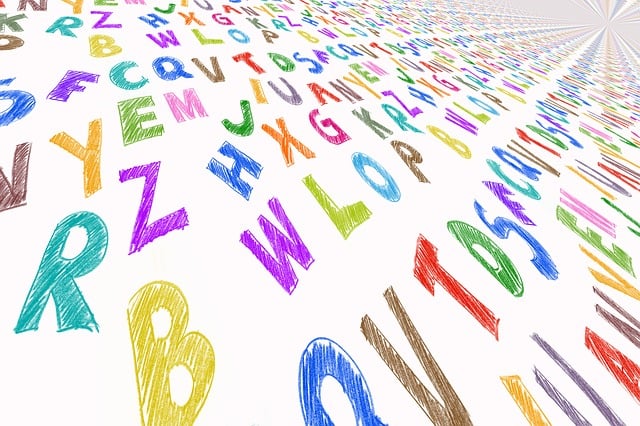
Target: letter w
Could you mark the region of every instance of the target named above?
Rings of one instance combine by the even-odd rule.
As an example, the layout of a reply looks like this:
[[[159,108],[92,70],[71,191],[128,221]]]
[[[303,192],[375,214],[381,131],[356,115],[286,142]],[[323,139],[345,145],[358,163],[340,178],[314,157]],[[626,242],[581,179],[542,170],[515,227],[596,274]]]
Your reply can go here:
[[[288,239],[284,234],[262,215],[258,216],[258,221],[275,254],[275,258],[271,255],[249,230],[245,230],[241,235],[240,241],[245,245],[289,294],[293,292],[297,286],[298,278],[287,255],[291,257],[307,271],[314,261],[309,251],[285,213],[278,199],[274,197],[268,203],[270,209],[290,237]]]

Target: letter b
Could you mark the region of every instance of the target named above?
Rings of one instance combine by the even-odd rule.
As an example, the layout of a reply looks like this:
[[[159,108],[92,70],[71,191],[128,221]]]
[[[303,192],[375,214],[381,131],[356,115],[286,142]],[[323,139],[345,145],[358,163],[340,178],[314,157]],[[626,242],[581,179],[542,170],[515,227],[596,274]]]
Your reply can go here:
[[[128,311],[128,320],[138,386],[140,412],[143,426],[181,425],[188,426],[194,423],[207,398],[213,380],[215,365],[214,349],[208,339],[198,331],[186,332],[189,318],[188,304],[185,297],[177,286],[165,281],[156,281],[145,285],[133,295],[130,301]],[[180,406],[171,398],[170,373],[173,367],[184,366],[190,374],[192,382],[191,393],[187,402]],[[156,336],[151,316],[161,310],[167,311],[170,319],[170,325],[165,336]]]

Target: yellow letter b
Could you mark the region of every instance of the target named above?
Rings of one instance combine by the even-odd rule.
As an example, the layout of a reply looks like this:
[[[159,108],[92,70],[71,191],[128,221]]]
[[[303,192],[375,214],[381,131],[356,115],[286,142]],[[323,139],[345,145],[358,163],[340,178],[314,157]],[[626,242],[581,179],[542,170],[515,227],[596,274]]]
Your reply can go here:
[[[199,332],[186,332],[189,316],[187,301],[180,289],[174,284],[164,281],[155,281],[144,286],[134,294],[130,301],[128,309],[128,320],[136,373],[141,417],[143,426],[162,426],[166,425],[187,426],[193,424],[203,406],[211,387],[215,366],[214,350],[208,339]],[[182,405],[176,403],[171,393],[170,371],[177,366],[184,366],[190,374],[192,382],[191,393],[188,400]],[[154,330],[153,315],[164,310],[168,314],[170,322],[166,335],[158,336],[158,330]]]

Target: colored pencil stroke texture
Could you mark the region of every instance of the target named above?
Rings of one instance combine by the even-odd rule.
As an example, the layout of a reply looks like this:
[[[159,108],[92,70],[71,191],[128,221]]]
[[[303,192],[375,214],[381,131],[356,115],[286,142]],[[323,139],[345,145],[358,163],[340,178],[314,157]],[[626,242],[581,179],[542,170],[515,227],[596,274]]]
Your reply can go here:
[[[186,298],[178,287],[166,281],[159,281],[146,284],[131,297],[127,312],[137,380],[142,424],[148,426],[173,424],[180,425],[193,425],[206,400],[212,384],[215,365],[214,351],[210,342],[203,334],[194,331],[188,332],[189,310]],[[178,404],[172,392],[170,373],[176,366],[185,366],[190,374],[192,383],[188,400],[183,404]],[[169,326],[165,335],[160,335],[154,326],[153,315],[161,310],[165,311],[169,317]]]
[[[363,195],[348,189],[354,182],[345,177],[337,187],[316,168],[299,181],[310,196],[298,203],[323,212],[328,220],[309,224],[296,208],[285,213],[286,195],[269,196],[268,206],[277,224],[260,215],[257,221],[271,248],[264,246],[249,228],[240,233],[240,242],[289,296],[312,275],[316,242],[305,236],[309,227],[335,228],[343,243],[373,227],[373,193],[397,207],[402,196],[400,170],[428,187],[447,185],[433,166],[433,151],[454,169],[486,164],[481,182],[489,192],[450,195],[467,197],[475,220],[448,218],[445,227],[464,255],[455,254],[458,265],[479,266],[478,281],[494,280],[513,297],[526,300],[530,286],[556,281],[576,265],[557,264],[558,249],[544,246],[549,225],[538,213],[542,202],[551,205],[559,187],[555,216],[568,240],[578,238],[580,253],[595,281],[640,302],[629,237],[640,237],[640,223],[633,208],[640,186],[638,121],[640,117],[637,51],[612,36],[578,31],[477,2],[381,2],[317,1],[239,2],[220,5],[200,0],[155,5],[141,0],[96,0],[91,4],[64,0],[72,14],[47,20],[43,30],[51,40],[79,39],[92,61],[86,70],[67,69],[42,102],[71,104],[110,83],[118,94],[116,126],[110,115],[90,120],[85,145],[63,131],[53,131],[49,141],[82,162],[83,197],[92,198],[114,174],[101,169],[103,126],[119,128],[122,144],[127,150],[145,146],[144,142],[165,137],[173,126],[163,121],[162,98],[179,126],[197,119],[219,122],[213,134],[237,138],[220,146],[215,157],[201,161],[201,173],[216,176],[210,187],[230,189],[247,203],[271,190],[265,169],[306,170],[312,162],[324,162],[318,140],[349,154],[355,173],[373,192]],[[215,364],[213,346],[201,332],[187,332],[188,306],[181,289],[167,281],[154,281],[142,287],[131,299],[127,310],[142,425],[191,425],[197,420],[211,388]],[[96,269],[107,253],[107,224],[95,213],[83,211],[68,216],[55,227],[21,311],[14,333],[36,330],[50,295],[55,305],[59,331],[99,328],[75,280]],[[383,295],[440,398],[428,390],[367,314],[361,319],[361,333],[434,425],[471,424],[473,417],[430,352],[391,286]],[[358,425],[384,425],[373,409],[373,394],[353,358],[331,338],[313,338],[301,356],[298,381],[303,421],[308,425],[333,425],[319,394],[324,376],[336,377],[349,399]],[[491,298],[491,291],[454,278],[463,266],[444,269],[439,258],[454,256],[454,247],[437,248],[430,240],[434,226],[425,218],[415,246],[413,276],[434,297],[437,283],[499,344],[500,307]],[[151,221],[152,209],[162,161],[157,159],[118,171],[120,183],[144,177],[141,197],[127,254],[134,255],[172,232],[190,226],[186,206]],[[535,365],[531,376],[550,399],[538,402],[519,374],[500,375],[501,382],[529,424],[552,424],[543,409],[552,401],[574,423],[589,424],[584,414]],[[584,343],[597,362],[638,402],[639,364],[586,325]],[[31,49],[23,29],[32,18],[48,11],[47,0],[19,0],[15,7],[0,0],[0,53]],[[0,76],[0,129],[34,122],[41,102],[25,89],[21,76]],[[42,146],[22,141],[15,146],[10,176],[0,169],[0,211],[27,207],[31,152]],[[569,376],[611,425],[625,422],[580,374],[535,332],[531,339]],[[621,335],[638,347],[638,321],[598,286],[592,290],[629,323],[597,304],[595,312]],[[231,85],[249,99],[225,99],[224,117],[211,117],[216,101],[200,87],[200,79],[218,89]],[[180,364],[187,367],[193,383],[187,402],[179,405],[171,391],[170,372]],[[129,55],[129,36],[159,55],[146,68],[142,60],[99,61]],[[363,134],[383,141],[388,159],[350,148]],[[62,253],[73,228],[86,230],[87,243],[72,260]],[[152,317],[161,310],[170,314],[170,329],[165,336],[156,335]],[[181,92],[145,93],[156,79],[164,84],[190,84]],[[248,141],[258,141],[275,151],[280,162],[272,164]],[[504,206],[513,218],[488,213],[488,193]],[[492,130],[508,121],[511,142],[492,141]],[[310,132],[302,132],[291,111],[304,108]],[[630,14],[628,7],[598,5],[612,16]],[[345,104],[351,104],[350,115],[336,112]],[[566,177],[579,177],[578,185],[567,185]],[[514,121],[513,110],[530,111]],[[279,113],[269,120],[263,118],[270,109]],[[249,265],[250,257],[232,260]]]

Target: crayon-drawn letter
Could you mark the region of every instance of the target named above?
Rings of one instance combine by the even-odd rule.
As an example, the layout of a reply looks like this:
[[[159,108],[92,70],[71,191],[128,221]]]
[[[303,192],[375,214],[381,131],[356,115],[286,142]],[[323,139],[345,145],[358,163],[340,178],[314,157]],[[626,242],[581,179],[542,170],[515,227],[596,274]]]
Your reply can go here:
[[[206,400],[212,384],[215,367],[215,356],[213,347],[204,335],[196,331],[186,332],[189,319],[189,310],[186,298],[177,286],[165,281],[156,281],[145,285],[131,298],[127,312],[137,380],[141,418],[143,426],[156,426],[173,425],[188,426],[193,425]],[[192,385],[189,399],[183,404],[176,404],[171,392],[170,375],[173,368],[178,366],[185,366],[191,377]],[[154,330],[154,314],[162,311],[169,313],[170,325],[165,335],[159,337]]]
[[[129,254],[140,251],[143,247],[157,238],[163,236],[172,231],[178,229],[183,229],[189,224],[186,210],[182,208],[167,215],[149,224],[148,223],[153,202],[160,166],[160,162],[156,162],[145,165],[139,166],[120,171],[120,183],[133,179],[144,177],[145,179],[140,206],[136,219],[133,231]]]
[[[515,297],[521,297],[524,292],[524,285],[521,276],[512,261],[508,256],[494,241],[481,231],[473,226],[461,221],[456,221],[452,220],[447,223],[447,227],[449,231],[487,271],[506,289]],[[493,262],[487,261],[483,256],[482,252],[478,251],[474,246],[480,246],[492,256]]]
[[[251,185],[242,179],[240,175],[242,170],[246,170],[253,178],[258,179],[262,170],[262,166],[256,161],[244,153],[228,142],[226,140],[218,151],[224,156],[232,159],[233,163],[231,167],[226,167],[223,163],[212,157],[208,164],[207,169],[221,179],[235,191],[241,195],[248,201],[253,189]]]
[[[551,426],[550,422],[534,398],[524,384],[519,375],[513,376],[501,376],[500,378],[503,384],[531,426]]]
[[[440,398],[436,398],[422,382],[367,314],[363,317],[361,323],[361,331],[366,339],[435,426],[469,426],[473,424],[467,410],[449,381],[421,337],[392,287],[386,290],[384,295],[390,308],[415,354]]]
[[[8,100],[12,103],[5,109],[0,111],[0,127],[7,126],[13,122],[22,119],[34,109],[35,105],[35,97],[30,93],[17,90],[0,90],[0,101]],[[10,79],[0,80],[0,86],[5,86],[10,84],[15,78],[8,78]]]
[[[274,277],[287,293],[292,294],[298,284],[298,278],[287,255],[291,257],[307,271],[314,260],[305,244],[300,237],[295,228],[289,219],[277,198],[272,198],[268,203],[271,211],[289,236],[289,238],[262,215],[257,218],[260,226],[272,247],[275,257],[271,255],[257,239],[251,231],[245,230],[241,235],[240,240]]]
[[[92,195],[96,192],[101,189],[101,173],[100,169],[101,161],[102,123],[101,119],[97,119],[89,122],[88,139],[86,146],[82,146],[79,142],[64,132],[60,132],[54,136],[49,140],[71,154],[83,162],[84,190],[84,194],[86,198]]]
[[[57,323],[59,332],[75,329],[86,329],[92,331],[98,331],[98,325],[75,280],[91,272],[100,264],[106,253],[108,238],[107,227],[100,217],[93,213],[84,211],[70,214],[57,225],[45,250],[39,267],[30,290],[27,296],[15,329],[15,334],[38,329],[39,322],[50,295],[56,307]],[[81,227],[86,231],[86,244],[74,258],[68,259],[63,253],[72,228]]]
[[[31,148],[31,143],[24,143],[16,146],[14,153],[14,157],[12,171],[12,177],[11,184],[1,168],[0,166],[0,212],[17,207],[22,206],[26,204],[27,188],[27,181]]]
[[[435,295],[435,284],[439,284],[461,305],[488,331],[498,340],[499,320],[492,311],[463,286],[447,271],[443,268],[438,259],[438,249],[428,240],[423,235],[419,235],[416,246],[416,250],[414,260],[414,275],[423,286],[433,295]]]
[[[323,405],[321,399],[321,386],[325,377],[331,376],[337,380],[351,403],[357,424],[371,426],[386,426],[379,417],[375,415],[372,398],[365,379],[355,362],[344,349],[335,342],[327,338],[316,338],[309,343],[301,357],[299,368],[299,394],[304,420],[306,426],[330,426],[334,425]]]

